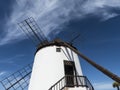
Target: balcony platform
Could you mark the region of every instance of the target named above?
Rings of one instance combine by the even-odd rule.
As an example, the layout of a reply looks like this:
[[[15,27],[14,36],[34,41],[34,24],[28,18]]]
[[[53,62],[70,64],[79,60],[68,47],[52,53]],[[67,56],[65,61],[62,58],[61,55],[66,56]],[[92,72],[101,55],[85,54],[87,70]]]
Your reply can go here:
[[[93,86],[92,85],[89,80],[88,80],[86,76],[74,76],[69,75],[65,76],[62,78],[56,83],[52,86],[51,87],[49,90],[94,90]]]

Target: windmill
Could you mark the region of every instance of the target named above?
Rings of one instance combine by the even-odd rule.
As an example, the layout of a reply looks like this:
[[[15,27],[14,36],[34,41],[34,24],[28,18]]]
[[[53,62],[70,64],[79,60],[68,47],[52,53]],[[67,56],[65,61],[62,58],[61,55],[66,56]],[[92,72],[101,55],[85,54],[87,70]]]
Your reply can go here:
[[[79,61],[79,56],[89,63],[94,67],[115,81],[120,83],[120,77],[119,77],[101,66],[97,64],[90,59],[84,55],[79,51],[74,46],[69,43],[59,39],[55,39],[51,41],[48,40],[33,18],[29,18],[23,21],[24,22],[19,23],[19,25],[28,37],[28,38],[32,40],[32,41],[37,47],[35,54],[33,66],[33,68],[31,64],[22,69],[8,77],[1,81],[1,82],[5,88],[5,90],[94,90],[93,86],[87,78],[86,76],[83,76],[82,69]],[[25,89],[27,85],[28,87],[29,88]],[[73,43],[73,41],[76,37],[72,40]],[[30,78],[30,82],[29,80]]]

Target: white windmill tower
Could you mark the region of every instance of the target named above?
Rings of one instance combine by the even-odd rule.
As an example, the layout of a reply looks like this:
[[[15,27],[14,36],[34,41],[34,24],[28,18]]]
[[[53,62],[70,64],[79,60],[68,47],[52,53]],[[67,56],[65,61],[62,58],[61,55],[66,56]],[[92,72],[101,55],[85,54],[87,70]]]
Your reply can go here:
[[[32,74],[31,77],[29,88],[29,90],[41,90],[39,89],[46,90],[93,90],[93,88],[89,81],[88,81],[86,77],[83,76],[81,67],[79,61],[78,55],[68,47],[64,44],[65,42],[58,40],[54,40],[54,41],[44,45],[41,45],[39,46],[35,55],[35,57]]]
[[[91,84],[87,78],[86,76],[83,76],[79,58],[77,57],[79,56],[81,57],[93,66],[106,75],[112,79],[120,83],[120,78],[114,74],[97,64],[88,58],[78,51],[75,47],[70,44],[59,39],[56,39],[52,41],[48,41],[47,39],[36,23],[33,18],[28,18],[19,24],[23,30],[32,41],[36,44],[37,44],[37,49],[35,55],[32,71],[31,71],[30,65],[15,73],[5,79],[1,82],[5,88],[5,90],[26,90],[24,87],[25,87],[29,84],[28,90],[94,90],[93,86]],[[27,81],[30,79],[30,81],[30,82]],[[30,78],[30,74],[31,74],[31,78]]]

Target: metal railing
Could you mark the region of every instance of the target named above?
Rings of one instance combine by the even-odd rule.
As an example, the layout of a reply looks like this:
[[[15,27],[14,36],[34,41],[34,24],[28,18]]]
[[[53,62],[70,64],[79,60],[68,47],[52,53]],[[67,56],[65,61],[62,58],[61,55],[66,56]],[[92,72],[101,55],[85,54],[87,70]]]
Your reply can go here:
[[[88,77],[82,76],[74,76],[69,75],[65,76],[59,80],[59,81],[49,88],[49,90],[64,90],[65,87],[72,87],[70,88],[75,87],[86,87],[87,90],[94,90],[93,86],[91,84],[87,78]]]

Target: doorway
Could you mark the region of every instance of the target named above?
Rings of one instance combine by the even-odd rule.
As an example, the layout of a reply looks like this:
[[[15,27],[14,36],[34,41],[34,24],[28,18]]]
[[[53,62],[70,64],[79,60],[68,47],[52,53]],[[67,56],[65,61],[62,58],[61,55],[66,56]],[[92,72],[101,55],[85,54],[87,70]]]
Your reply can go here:
[[[74,62],[72,61],[64,61],[64,67],[65,73],[66,79],[65,77],[66,86],[69,87],[73,87],[74,85],[74,72],[75,74],[74,70],[75,72],[74,67]]]

